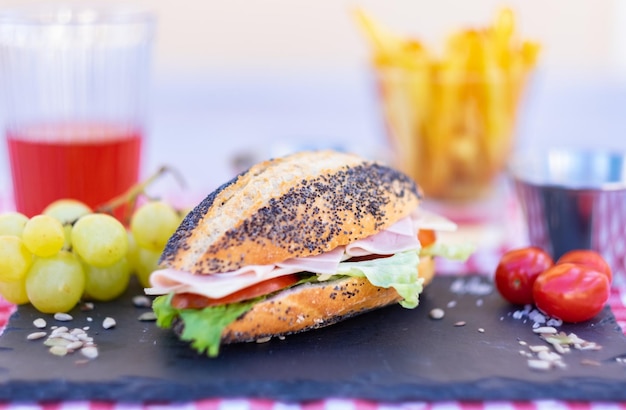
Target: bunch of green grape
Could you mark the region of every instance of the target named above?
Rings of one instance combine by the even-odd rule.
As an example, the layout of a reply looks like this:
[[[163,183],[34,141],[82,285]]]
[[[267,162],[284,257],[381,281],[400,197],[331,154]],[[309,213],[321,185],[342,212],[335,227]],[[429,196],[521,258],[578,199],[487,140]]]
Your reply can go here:
[[[108,213],[95,212],[82,202],[71,199],[62,199],[52,203],[41,214],[29,218],[19,212],[6,212],[0,215],[0,295],[9,302],[17,304],[30,303],[42,313],[68,312],[82,300],[109,301],[121,295],[127,288],[132,275],[136,274],[142,286],[149,287],[149,274],[157,268],[159,259],[167,241],[181,222],[182,214],[165,201],[149,201],[139,206],[132,214],[128,228]]]

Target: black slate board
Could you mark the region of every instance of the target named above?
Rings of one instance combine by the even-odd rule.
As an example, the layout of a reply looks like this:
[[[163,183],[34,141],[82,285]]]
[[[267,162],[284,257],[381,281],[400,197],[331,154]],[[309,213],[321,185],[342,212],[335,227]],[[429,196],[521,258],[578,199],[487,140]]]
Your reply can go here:
[[[78,354],[62,357],[52,356],[41,341],[26,341],[26,335],[36,330],[31,322],[41,315],[28,306],[22,306],[12,317],[0,341],[0,400],[23,401],[64,400],[111,400],[127,402],[182,401],[214,397],[237,397],[266,398],[284,401],[302,401],[333,397],[358,398],[382,401],[439,400],[525,400],[547,398],[567,400],[605,400],[626,401],[626,365],[620,360],[626,357],[626,340],[609,308],[587,324],[563,325],[561,329],[602,345],[601,351],[573,351],[565,356],[566,368],[542,372],[529,369],[519,339],[535,345],[544,343],[532,331],[530,322],[513,318],[514,309],[495,292],[480,296],[475,290],[492,286],[487,279],[478,276],[436,277],[423,295],[418,310],[408,310],[395,306],[368,313],[327,328],[261,344],[256,343],[225,346],[217,359],[199,356],[167,331],[157,328],[154,322],[139,322],[138,317],[143,311],[132,305],[131,298],[142,291],[135,285],[125,297],[113,303],[99,303],[92,312],[75,312],[71,327],[91,326],[90,333],[99,345],[100,357],[84,364]],[[443,307],[447,315],[441,320],[431,320],[428,314],[433,307]],[[115,329],[103,330],[99,326],[106,315],[118,320]],[[465,327],[453,326],[457,321],[466,321]],[[593,360],[600,365],[582,364],[586,360]]]

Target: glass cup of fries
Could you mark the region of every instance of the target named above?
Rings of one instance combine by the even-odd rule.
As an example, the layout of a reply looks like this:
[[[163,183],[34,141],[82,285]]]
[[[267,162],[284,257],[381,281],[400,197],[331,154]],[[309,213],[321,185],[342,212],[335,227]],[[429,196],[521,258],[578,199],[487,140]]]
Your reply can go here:
[[[450,36],[441,57],[437,57],[416,40],[398,36],[385,30],[362,12],[358,12],[357,16],[373,46],[373,63],[378,84],[380,101],[389,139],[397,166],[415,179],[422,188],[427,198],[458,203],[473,201],[488,195],[505,166],[513,147],[519,104],[529,76],[534,66],[539,49],[538,44],[516,39],[513,33],[513,13],[508,8],[499,13],[492,28],[462,30]]]

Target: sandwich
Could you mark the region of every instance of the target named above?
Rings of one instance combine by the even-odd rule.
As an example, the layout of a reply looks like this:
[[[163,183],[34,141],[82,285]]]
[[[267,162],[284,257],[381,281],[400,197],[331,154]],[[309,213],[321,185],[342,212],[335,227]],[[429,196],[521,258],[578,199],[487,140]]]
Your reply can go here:
[[[435,275],[434,256],[465,258],[469,250],[439,244],[434,231],[455,229],[455,223],[419,208],[423,193],[410,177],[384,164],[341,152],[324,150],[300,152],[256,164],[214,191],[189,212],[168,242],[159,260],[159,269],[152,273],[146,294],[157,296],[153,302],[158,327],[171,328],[178,337],[200,353],[215,357],[223,344],[269,340],[330,325],[369,311],[398,303],[409,310],[418,306],[420,293]]]

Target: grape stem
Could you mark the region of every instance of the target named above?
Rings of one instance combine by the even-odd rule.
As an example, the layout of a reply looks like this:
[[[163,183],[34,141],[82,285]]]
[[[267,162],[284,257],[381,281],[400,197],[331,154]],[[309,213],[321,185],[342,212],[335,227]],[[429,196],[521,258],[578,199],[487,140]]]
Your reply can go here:
[[[122,206],[126,207],[124,211],[123,223],[127,224],[130,220],[130,216],[135,208],[138,199],[142,194],[152,200],[146,191],[147,188],[166,173],[171,173],[183,189],[185,186],[184,178],[175,170],[167,166],[161,166],[155,173],[144,180],[132,186],[122,194],[113,198],[96,209],[97,212],[113,214],[116,209]]]

